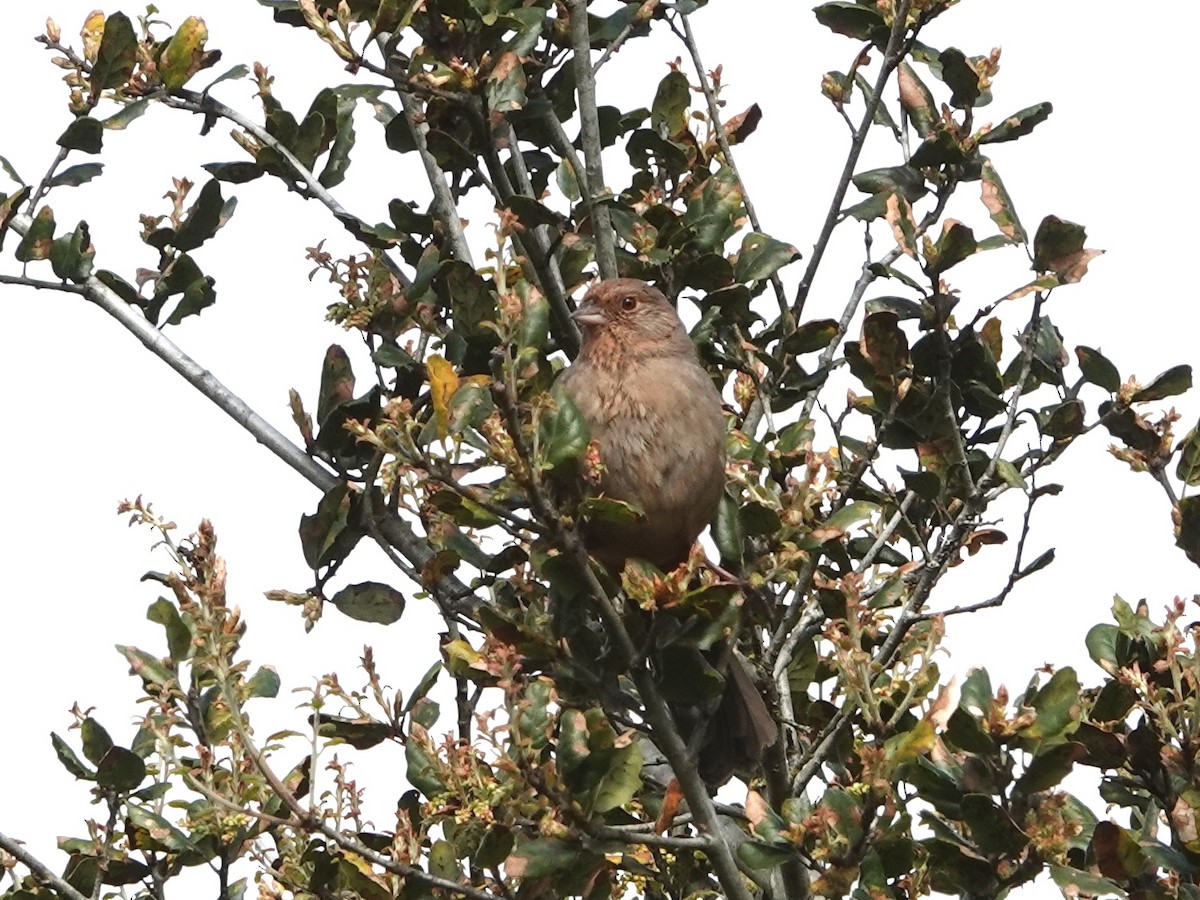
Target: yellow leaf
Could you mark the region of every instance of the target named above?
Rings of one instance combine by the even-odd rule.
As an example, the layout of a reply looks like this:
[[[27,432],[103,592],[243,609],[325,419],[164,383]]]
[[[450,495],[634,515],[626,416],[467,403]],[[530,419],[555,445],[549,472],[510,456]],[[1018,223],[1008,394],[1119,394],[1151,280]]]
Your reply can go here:
[[[169,89],[179,89],[200,69],[204,54],[203,49],[208,36],[206,25],[203,19],[194,16],[186,19],[169,41],[159,60],[158,67],[163,85]]]
[[[86,19],[81,34],[83,45],[84,57],[90,62],[94,62],[103,36],[106,19],[104,13],[99,10],[94,10]]]
[[[459,379],[451,364],[444,358],[439,355],[432,355],[427,361],[428,378],[431,388],[431,396],[440,437],[446,437],[448,430],[450,401],[459,386]]]

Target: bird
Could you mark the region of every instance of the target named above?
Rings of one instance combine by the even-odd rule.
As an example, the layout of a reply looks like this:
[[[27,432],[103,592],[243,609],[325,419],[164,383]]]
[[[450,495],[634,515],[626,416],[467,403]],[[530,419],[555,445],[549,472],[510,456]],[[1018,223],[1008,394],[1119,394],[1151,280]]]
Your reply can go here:
[[[725,485],[725,425],[721,396],[698,359],[690,337],[674,308],[660,291],[645,282],[625,277],[600,281],[590,289],[572,316],[582,329],[581,353],[560,377],[562,385],[588,425],[604,466],[600,487],[605,496],[637,506],[645,517],[632,525],[590,524],[585,538],[590,553],[612,571],[619,572],[630,555],[644,558],[666,572],[684,561],[697,537],[713,517]]]
[[[611,278],[593,284],[572,316],[582,329],[580,353],[559,377],[562,386],[588,425],[603,467],[599,487],[604,496],[636,506],[645,515],[630,523],[587,522],[582,533],[587,551],[613,574],[619,574],[631,556],[644,559],[666,572],[687,560],[695,540],[713,518],[724,490],[726,425],[720,393],[699,360],[689,334],[674,307],[660,290],[637,278]],[[729,656],[725,693],[707,728],[697,764],[703,779],[711,785],[723,784],[738,769],[758,759],[777,737],[777,728],[739,655]]]

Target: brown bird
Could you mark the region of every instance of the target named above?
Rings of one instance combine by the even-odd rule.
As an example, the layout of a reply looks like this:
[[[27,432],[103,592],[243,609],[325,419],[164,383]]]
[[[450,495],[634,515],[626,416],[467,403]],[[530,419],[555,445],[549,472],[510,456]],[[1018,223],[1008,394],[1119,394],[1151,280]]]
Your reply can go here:
[[[591,553],[615,573],[620,571],[629,555],[644,558],[666,571],[684,562],[696,537],[711,520],[723,490],[726,431],[720,394],[699,362],[689,335],[673,307],[659,290],[639,280],[621,278],[599,282],[587,294],[573,316],[584,332],[579,357],[560,377],[563,385],[587,422],[605,468],[601,486],[604,495],[636,505],[645,512],[645,521],[631,526],[593,525],[586,537]]]
[[[644,558],[665,571],[682,564],[700,532],[712,519],[724,488],[725,425],[720,394],[699,361],[693,343],[674,308],[659,290],[638,279],[616,278],[593,285],[574,314],[583,331],[580,355],[561,377],[562,384],[588,424],[604,467],[600,487],[606,496],[638,506],[646,519],[629,525],[589,522],[584,534],[589,552],[615,574],[620,572],[629,556]],[[701,774],[709,784],[724,784],[738,767],[754,762],[775,739],[778,730],[736,653],[731,660],[725,696],[711,722],[699,762]]]

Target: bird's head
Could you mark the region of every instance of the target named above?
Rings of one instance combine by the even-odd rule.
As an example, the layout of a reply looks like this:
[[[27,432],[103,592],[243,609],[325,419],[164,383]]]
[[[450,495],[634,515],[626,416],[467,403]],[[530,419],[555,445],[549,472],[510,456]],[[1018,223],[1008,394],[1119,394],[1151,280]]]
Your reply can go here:
[[[585,352],[589,344],[615,342],[625,348],[647,352],[676,351],[682,346],[691,347],[685,328],[674,308],[658,289],[638,279],[617,278],[599,282],[590,289],[573,315],[574,320],[582,327]]]

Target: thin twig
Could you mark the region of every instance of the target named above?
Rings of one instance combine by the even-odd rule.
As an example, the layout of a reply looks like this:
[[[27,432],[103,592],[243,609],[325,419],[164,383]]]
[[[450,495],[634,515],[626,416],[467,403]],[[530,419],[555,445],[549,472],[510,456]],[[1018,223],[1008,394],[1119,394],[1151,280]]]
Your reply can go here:
[[[577,355],[581,338],[579,328],[571,317],[572,308],[557,260],[554,256],[551,241],[548,235],[549,226],[539,225],[514,235],[531,267],[533,278],[547,299],[553,316],[554,336],[570,359]],[[518,136],[510,123],[506,119],[501,127],[521,193],[536,200],[531,178],[519,149]],[[494,143],[489,149],[489,156],[503,187],[501,202],[507,202],[517,192],[509,182]]]
[[[706,70],[703,65],[687,12],[679,15],[683,28],[682,39],[690,54],[694,68],[706,101],[710,121],[714,131],[714,136],[722,152],[725,161],[736,181],[742,188],[742,201],[753,229],[757,232],[763,232],[761,223],[749,195],[748,189],[738,169],[721,117],[716,96]],[[777,300],[785,331],[790,330],[794,323],[789,309],[782,282],[774,272],[770,279]]]
[[[418,867],[405,864],[383,856],[360,842],[327,825],[315,811],[304,809],[264,759],[248,733],[236,695],[230,688],[226,676],[219,679],[220,692],[230,711],[233,724],[243,750],[279,798],[293,815],[296,826],[309,833],[320,833],[340,847],[389,872],[474,900],[498,900],[496,894],[433,875]]]
[[[869,131],[872,126],[887,83],[902,61],[909,43],[916,38],[918,28],[906,39],[908,13],[911,6],[911,0],[900,0],[894,13],[893,26],[873,89],[874,93],[866,102],[866,107],[858,128],[853,136],[843,169],[838,180],[819,235],[798,288],[793,310],[795,321],[800,320],[814,279],[835,228],[841,218],[842,206]]]
[[[296,176],[304,185],[306,194],[322,203],[351,233],[360,239],[366,225],[365,221],[349,212],[320,182],[316,175],[287,148],[261,126],[234,109],[208,95],[182,89],[162,97],[162,101],[169,106],[208,116],[218,116],[231,122],[250,135],[262,146],[268,147],[286,161]],[[411,281],[396,261],[386,252],[380,251],[379,255],[393,276],[406,288],[411,285]]]
[[[66,158],[70,149],[66,147],[60,147],[54,159],[28,202],[27,208],[31,214],[36,211],[38,205],[50,188],[50,183],[57,169]]]
[[[603,202],[604,180],[601,157],[602,149],[596,100],[595,80],[590,55],[590,41],[586,0],[568,0],[571,34],[577,85],[578,106],[581,125],[581,143],[586,164],[588,191],[583,195],[589,212],[596,249],[596,260],[601,279],[616,278],[617,272],[614,234],[612,230],[608,208]]]

